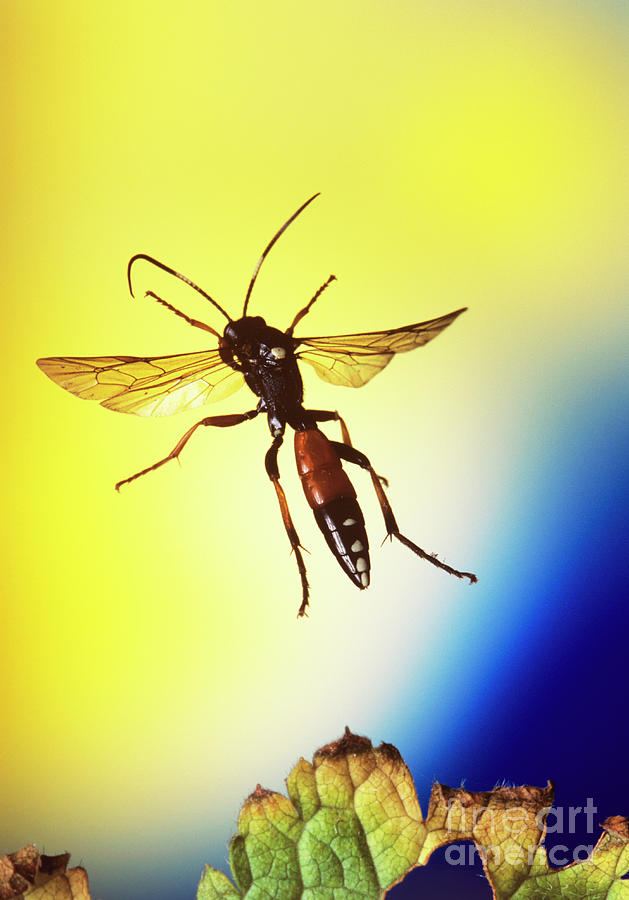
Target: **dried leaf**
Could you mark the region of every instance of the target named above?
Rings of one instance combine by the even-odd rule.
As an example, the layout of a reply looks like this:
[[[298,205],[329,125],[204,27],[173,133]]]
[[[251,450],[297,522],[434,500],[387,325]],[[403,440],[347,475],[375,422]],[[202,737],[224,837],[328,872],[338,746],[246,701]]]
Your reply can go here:
[[[21,900],[26,897],[30,900],[90,900],[88,880],[86,871],[79,867],[68,870],[69,854],[54,856],[40,855],[34,846],[30,845],[21,850],[0,858],[0,900]]]

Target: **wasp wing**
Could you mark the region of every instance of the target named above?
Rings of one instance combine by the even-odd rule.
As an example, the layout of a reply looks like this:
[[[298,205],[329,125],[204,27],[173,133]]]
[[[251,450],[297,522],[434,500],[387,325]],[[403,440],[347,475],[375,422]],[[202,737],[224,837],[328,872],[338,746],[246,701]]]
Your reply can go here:
[[[200,352],[149,358],[122,356],[87,358],[73,357],[40,358],[37,363],[44,373],[64,389],[81,398],[95,400],[105,407],[117,411],[146,416],[169,415],[229,396],[244,384],[243,376],[221,360],[218,349]]]
[[[355,387],[361,387],[386,367],[396,353],[406,352],[422,346],[434,338],[457,318],[467,308],[463,308],[438,318],[395,329],[365,333],[318,337],[295,338],[296,349],[305,344],[305,349],[297,349],[297,357],[312,366],[321,379],[333,384]]]

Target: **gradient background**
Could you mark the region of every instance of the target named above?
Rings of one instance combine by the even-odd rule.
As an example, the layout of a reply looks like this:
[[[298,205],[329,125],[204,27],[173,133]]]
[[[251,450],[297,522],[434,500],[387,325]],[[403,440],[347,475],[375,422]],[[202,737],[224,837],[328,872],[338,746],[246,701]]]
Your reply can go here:
[[[88,869],[95,898],[191,898],[204,861],[223,868],[241,800],[259,782],[278,790],[296,759],[351,728],[397,745],[413,771],[424,810],[432,778],[485,790],[500,780],[540,784],[556,779],[560,804],[583,805],[591,795],[601,814],[629,813],[626,758],[628,420],[627,341],[627,5],[613,2],[322,2],[310,7],[286,2],[26,2],[2,4],[3,190],[2,468],[4,483],[1,641],[0,848],[10,850],[32,840],[51,853],[69,849]],[[430,568],[398,545],[378,548],[384,527],[367,477],[354,473],[373,544],[373,587],[360,594],[338,570],[303,501],[288,441],[279,463],[296,524],[310,555],[311,618],[296,621],[300,585],[262,459],[270,440],[264,421],[196,436],[181,460],[116,495],[113,483],[163,456],[199,415],[197,410],[169,419],[140,419],[79,402],[47,381],[33,363],[39,355],[156,354],[202,349],[206,338],[141,296],[149,286],[220,329],[222,318],[182,285],[138,266],[138,300],[128,298],[123,271],[132,252],[147,251],[197,280],[235,315],[261,248],[292,211],[317,189],[322,195],[276,245],[257,282],[251,310],[283,328],[331,271],[339,277],[299,331],[320,334],[393,327],[469,305],[469,312],[428,348],[398,360],[360,391],[331,387],[304,366],[308,403],[342,410],[355,442],[391,480],[390,496],[402,529],[422,546],[481,576],[473,589]],[[477,871],[448,868],[441,856],[394,891],[394,896],[490,896]],[[239,411],[253,405],[244,391],[207,411]]]

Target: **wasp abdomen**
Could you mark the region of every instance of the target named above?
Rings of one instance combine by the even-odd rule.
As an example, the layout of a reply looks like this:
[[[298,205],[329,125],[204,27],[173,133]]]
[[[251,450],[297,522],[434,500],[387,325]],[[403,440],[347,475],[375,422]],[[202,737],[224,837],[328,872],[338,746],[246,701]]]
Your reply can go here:
[[[354,487],[344,470],[335,449],[322,432],[316,428],[295,432],[295,451],[297,466],[306,498],[329,547],[341,566],[355,584],[361,589],[368,586],[370,569],[369,548],[363,516],[357,501]]]

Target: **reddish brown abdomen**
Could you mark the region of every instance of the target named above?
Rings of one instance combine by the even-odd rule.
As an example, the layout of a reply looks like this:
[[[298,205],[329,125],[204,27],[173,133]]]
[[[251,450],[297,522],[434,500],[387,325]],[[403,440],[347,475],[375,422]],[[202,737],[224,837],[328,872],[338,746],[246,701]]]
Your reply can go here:
[[[368,586],[370,565],[368,543],[363,516],[357,501],[354,487],[342,467],[341,461],[332,444],[318,428],[295,432],[295,453],[297,466],[306,498],[313,511],[318,525],[338,562],[354,583],[361,589]]]
[[[330,501],[341,496],[356,497],[355,490],[343,468],[339,457],[328,439],[318,430],[295,431],[295,453],[297,466],[306,498],[310,506],[314,509],[324,506]]]

